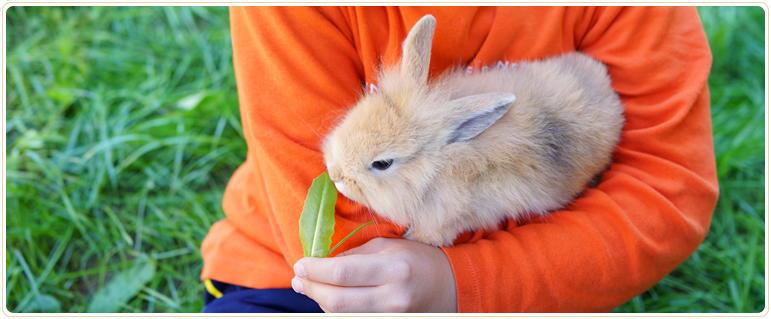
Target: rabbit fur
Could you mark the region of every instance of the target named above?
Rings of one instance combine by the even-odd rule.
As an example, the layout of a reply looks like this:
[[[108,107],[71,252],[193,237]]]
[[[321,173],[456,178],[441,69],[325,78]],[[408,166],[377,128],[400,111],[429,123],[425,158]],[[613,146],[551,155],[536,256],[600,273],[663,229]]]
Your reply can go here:
[[[403,237],[436,246],[451,246],[458,235],[464,231],[493,228],[509,216],[517,220],[562,208],[580,194],[594,176],[602,172],[609,164],[623,125],[623,105],[611,86],[605,65],[586,55],[574,52],[541,61],[523,62],[514,67],[489,70],[468,75],[460,69],[449,71],[428,83],[428,72],[432,40],[436,22],[433,16],[427,15],[417,22],[404,41],[402,61],[394,67],[383,69],[378,79],[380,90],[363,96],[324,141],[322,148],[327,169],[338,190],[347,197],[368,207],[378,214],[399,225],[408,227]]]

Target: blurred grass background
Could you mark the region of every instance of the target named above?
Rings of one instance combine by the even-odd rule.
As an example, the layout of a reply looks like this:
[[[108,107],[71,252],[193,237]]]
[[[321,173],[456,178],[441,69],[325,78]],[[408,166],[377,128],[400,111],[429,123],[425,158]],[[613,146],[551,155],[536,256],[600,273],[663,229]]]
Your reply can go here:
[[[6,126],[6,308],[13,312],[198,312],[202,307],[202,286],[198,279],[201,267],[200,244],[211,224],[224,216],[219,205],[227,181],[247,151],[240,126],[227,12],[225,7],[12,7],[7,11]],[[707,240],[691,258],[654,287],[614,311],[623,312],[762,312],[765,299],[764,110],[764,10],[759,7],[700,7],[700,13],[715,58],[710,79],[714,137],[721,194]]]

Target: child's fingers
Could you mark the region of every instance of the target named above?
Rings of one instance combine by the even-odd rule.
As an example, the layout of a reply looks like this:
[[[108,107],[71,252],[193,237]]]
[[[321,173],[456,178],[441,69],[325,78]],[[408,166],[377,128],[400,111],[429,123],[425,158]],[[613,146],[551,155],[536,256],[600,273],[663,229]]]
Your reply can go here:
[[[377,301],[375,297],[377,287],[341,287],[302,279],[295,277],[292,281],[292,285],[295,290],[306,295],[318,303],[321,308],[326,312],[336,313],[359,312],[377,312]]]
[[[298,261],[294,266],[294,272],[297,277],[316,282],[339,286],[355,287],[362,286],[375,286],[384,284],[398,274],[398,264],[391,264],[384,262],[384,258],[376,255],[351,255],[349,256],[330,258],[304,258]]]

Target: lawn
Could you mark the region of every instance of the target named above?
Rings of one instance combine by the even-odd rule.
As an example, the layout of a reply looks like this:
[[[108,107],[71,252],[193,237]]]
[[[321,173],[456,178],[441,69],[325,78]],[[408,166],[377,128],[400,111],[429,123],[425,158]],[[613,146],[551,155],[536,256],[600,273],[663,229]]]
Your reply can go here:
[[[246,147],[241,130],[233,68],[227,9],[222,7],[12,7],[7,11],[6,72],[6,308],[13,312],[199,312],[202,306],[202,285],[198,279],[201,268],[200,244],[212,223],[224,217],[220,205],[226,181],[245,157]],[[765,296],[764,79],[764,10],[758,7],[705,7],[699,9],[715,57],[710,82],[715,147],[721,194],[707,239],[691,258],[651,289],[615,310],[621,312],[758,312],[764,309]]]

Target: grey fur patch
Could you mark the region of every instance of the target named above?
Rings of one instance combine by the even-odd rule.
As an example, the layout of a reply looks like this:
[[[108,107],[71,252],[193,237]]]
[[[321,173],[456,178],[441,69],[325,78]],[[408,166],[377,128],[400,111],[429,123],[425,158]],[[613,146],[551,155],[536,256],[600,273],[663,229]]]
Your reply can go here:
[[[567,174],[571,174],[575,167],[572,158],[575,157],[577,150],[571,145],[576,145],[575,141],[578,137],[572,123],[562,119],[548,112],[544,112],[538,117],[537,121],[541,129],[535,136],[537,140],[542,147],[540,157],[549,163],[549,167],[556,169],[561,173]]]

